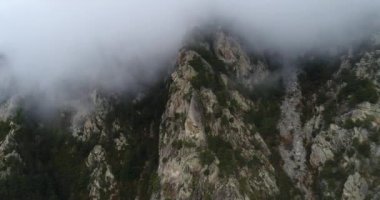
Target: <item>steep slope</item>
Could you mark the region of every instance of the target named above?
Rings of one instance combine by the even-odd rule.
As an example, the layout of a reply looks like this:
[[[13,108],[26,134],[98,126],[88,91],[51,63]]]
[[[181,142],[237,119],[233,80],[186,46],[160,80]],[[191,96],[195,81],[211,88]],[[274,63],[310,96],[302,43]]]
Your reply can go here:
[[[308,52],[297,58],[287,59],[273,52],[248,51],[235,37],[219,29],[209,32],[196,32],[179,52],[174,66],[156,83],[146,87],[137,93],[109,92],[99,88],[83,92],[84,97],[71,102],[44,117],[38,116],[32,96],[12,96],[0,104],[0,199],[325,199],[380,199],[380,105],[379,101],[380,75],[380,46],[372,40],[360,46],[349,49],[342,48],[332,53]]]
[[[378,47],[371,45],[363,51],[358,51],[354,57],[343,55],[339,61],[335,62],[333,58],[320,62],[315,67],[309,64],[301,75],[304,95],[303,100],[303,116],[304,126],[303,130],[308,139],[303,143],[310,153],[309,162],[309,167],[314,173],[315,192],[318,198],[367,199],[377,199],[378,161],[378,153],[377,155],[379,133],[377,108],[379,104],[378,99],[378,77],[380,64]],[[319,75],[318,79],[310,77]],[[331,74],[331,70],[336,71]],[[314,85],[311,89],[310,84]]]
[[[251,86],[261,79],[265,79],[269,72],[264,63],[252,64],[248,57],[235,40],[220,31],[211,38],[215,41],[197,41],[197,46],[191,46],[182,50],[179,55],[176,69],[172,75],[173,82],[170,86],[170,96],[162,119],[160,131],[160,163],[158,172],[161,180],[161,190],[158,196],[162,199],[201,199],[206,198],[215,199],[274,198],[279,192],[275,177],[274,169],[268,158],[270,151],[257,131],[255,125],[244,122],[246,113],[257,109],[255,104],[238,90]]]
[[[97,91],[90,93],[85,102],[85,109],[79,108],[77,104],[66,108],[58,113],[51,114],[49,119],[41,119],[30,112],[24,104],[25,98],[19,102],[19,109],[1,123],[1,134],[5,136],[1,143],[1,177],[0,181],[1,189],[1,198],[8,199],[134,199],[136,195],[143,199],[149,199],[152,190],[158,159],[158,127],[164,104],[166,94],[161,83],[151,89],[161,95],[140,94],[138,99],[127,96],[102,93]],[[4,111],[11,111],[4,108]]]

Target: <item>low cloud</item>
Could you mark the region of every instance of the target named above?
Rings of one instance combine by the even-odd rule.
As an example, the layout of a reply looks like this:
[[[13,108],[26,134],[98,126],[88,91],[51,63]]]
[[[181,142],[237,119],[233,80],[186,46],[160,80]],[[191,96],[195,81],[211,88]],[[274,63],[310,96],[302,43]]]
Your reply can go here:
[[[247,41],[247,45],[262,48],[269,48],[294,54],[316,47],[322,48],[334,45],[348,45],[370,33],[372,28],[379,20],[380,3],[368,0],[361,1],[347,0],[330,1],[326,0],[314,1],[293,0],[275,1],[264,0],[242,1],[213,0],[209,1],[191,0],[176,1],[172,0],[155,1],[151,0],[134,1],[104,0],[55,1],[45,0],[18,0],[12,1],[0,0],[0,52],[1,56],[0,73],[0,100],[10,92],[24,93],[43,92],[46,98],[54,99],[71,96],[73,91],[86,87],[99,87],[112,90],[134,90],[141,84],[148,83],[155,79],[158,73],[168,68],[186,36],[195,27],[212,22],[228,24],[229,28]]]

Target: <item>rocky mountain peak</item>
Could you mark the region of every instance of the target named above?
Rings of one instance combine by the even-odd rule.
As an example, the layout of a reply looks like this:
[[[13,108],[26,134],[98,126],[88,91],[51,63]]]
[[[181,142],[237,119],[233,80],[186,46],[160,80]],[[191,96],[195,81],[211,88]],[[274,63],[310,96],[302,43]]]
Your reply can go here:
[[[202,33],[195,34],[178,53],[175,64],[168,76],[136,93],[104,92],[100,89],[85,93],[85,100],[80,99],[55,113],[46,121],[23,109],[21,102],[28,99],[19,97],[11,97],[0,104],[0,194],[3,199],[24,199],[24,194],[33,199],[356,199],[379,199],[380,117],[379,92],[380,58],[379,47],[375,42],[328,56],[313,52],[288,61],[276,54],[252,52],[246,49],[234,35],[220,29]],[[23,188],[24,192],[20,193],[15,188]]]

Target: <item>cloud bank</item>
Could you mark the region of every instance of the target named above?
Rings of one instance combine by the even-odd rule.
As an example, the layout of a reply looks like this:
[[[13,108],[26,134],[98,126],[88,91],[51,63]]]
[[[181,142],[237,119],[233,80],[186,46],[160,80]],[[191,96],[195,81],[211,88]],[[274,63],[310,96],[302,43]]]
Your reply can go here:
[[[223,2],[218,13],[220,18],[225,18],[229,19],[234,29],[255,45],[274,48],[281,51],[303,51],[309,48],[339,45],[348,45],[356,40],[360,39],[371,32],[370,28],[379,27],[380,15],[379,16],[380,2],[366,0],[362,1],[348,0],[344,0],[330,1],[326,0],[310,1],[294,0],[276,1],[267,1],[254,1],[250,3],[246,3],[242,1],[235,3],[228,1]]]
[[[185,0],[181,1],[169,0],[156,1],[150,0],[132,1],[106,0],[68,0],[16,0],[12,1],[0,0],[0,78],[0,101],[10,90],[25,93],[37,91],[46,93],[49,98],[60,98],[74,90],[78,90],[82,87],[99,87],[115,90],[133,90],[140,84],[153,81],[159,72],[170,66],[168,62],[175,56],[185,37],[193,28],[214,21],[226,23],[235,32],[247,40],[249,44],[265,48],[271,48],[284,52],[301,52],[317,46],[321,48],[325,46],[348,44],[371,32],[369,29],[379,22],[380,2],[365,0],[361,1],[349,0],[330,1],[326,0],[315,1],[293,0],[274,1],[266,0],[238,1],[216,0],[205,1],[195,0]]]

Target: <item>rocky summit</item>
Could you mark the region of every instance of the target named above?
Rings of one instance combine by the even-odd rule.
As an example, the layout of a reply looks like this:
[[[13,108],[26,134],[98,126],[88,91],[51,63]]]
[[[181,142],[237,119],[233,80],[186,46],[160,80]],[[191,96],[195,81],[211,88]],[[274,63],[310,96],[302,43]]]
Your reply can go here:
[[[232,34],[219,28],[213,31],[195,31],[179,51],[174,65],[157,81],[135,92],[110,92],[101,88],[86,89],[80,99],[67,103],[45,117],[38,117],[31,95],[9,95],[0,103],[0,199],[89,199],[93,200],[144,199],[180,200],[223,199],[304,199],[308,200],[327,199],[357,200],[380,199],[380,44],[374,36],[359,45],[334,49],[328,52],[312,51],[290,58],[276,52],[248,49],[240,39]]]

